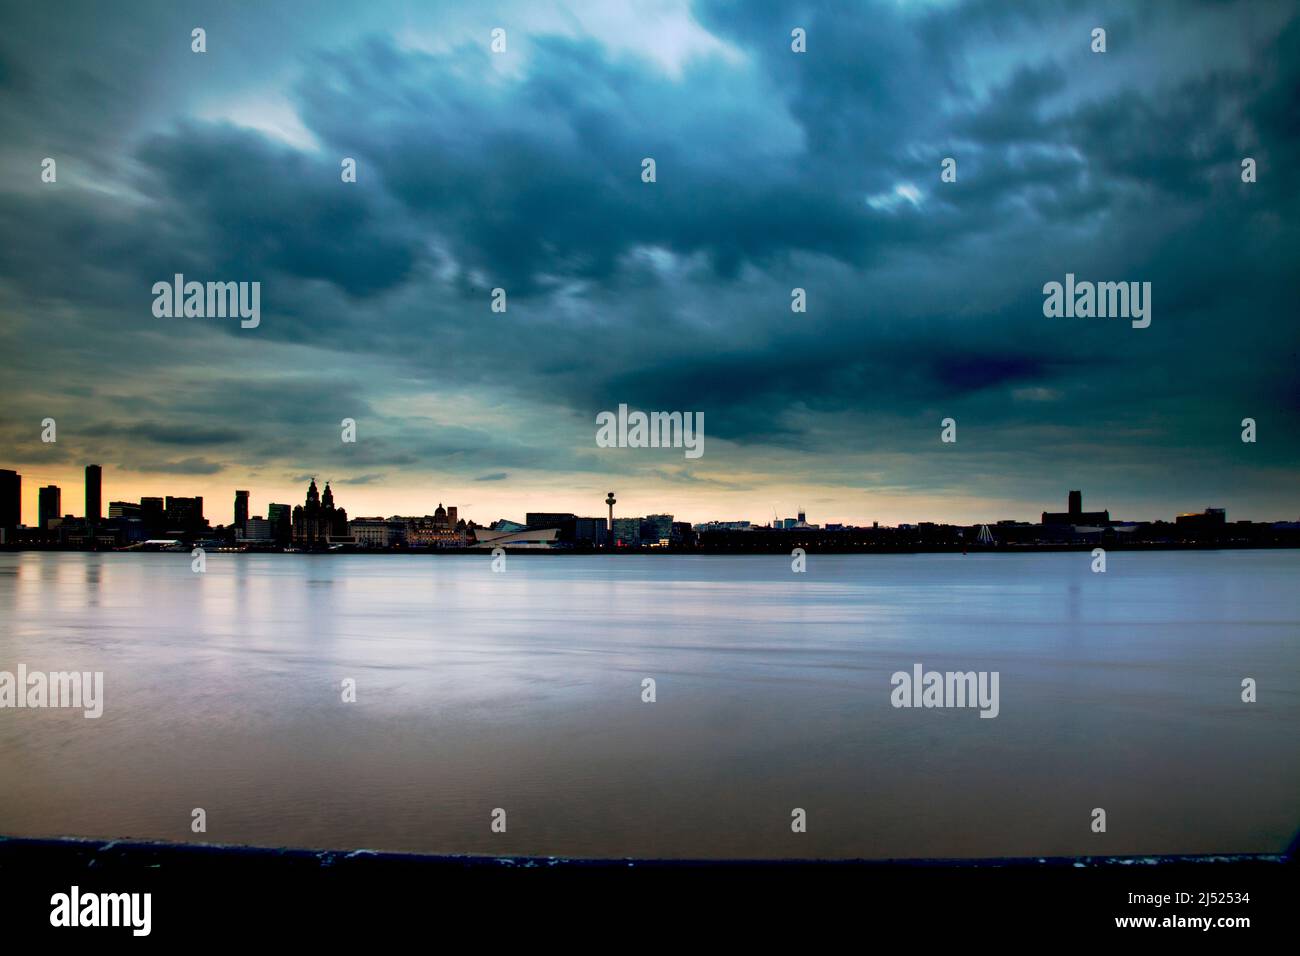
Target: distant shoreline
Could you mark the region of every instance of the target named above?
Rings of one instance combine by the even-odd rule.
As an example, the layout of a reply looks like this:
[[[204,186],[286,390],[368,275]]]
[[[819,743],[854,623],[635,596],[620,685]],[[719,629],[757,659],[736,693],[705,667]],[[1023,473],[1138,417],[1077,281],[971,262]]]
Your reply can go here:
[[[515,855],[441,854],[363,849],[322,849],[231,844],[188,843],[126,838],[114,839],[72,837],[21,837],[0,835],[0,868],[57,860],[63,867],[126,870],[153,868],[165,863],[182,866],[209,865],[216,862],[256,866],[288,872],[326,868],[371,870],[395,867],[438,869],[506,869],[561,868],[607,870],[634,866],[648,868],[797,868],[809,866],[849,869],[879,869],[945,867],[1012,867],[1038,869],[1174,864],[1249,864],[1259,866],[1285,865],[1294,859],[1297,843],[1273,853],[1148,854],[1081,856],[886,858],[709,858],[566,857]]]
[[[1090,553],[1098,547],[1107,552],[1182,551],[1298,550],[1300,543],[1248,543],[1090,542],[1067,544],[1014,544],[968,547],[941,545],[926,547],[883,546],[877,547],[835,547],[817,543],[792,541],[787,543],[761,542],[750,548],[622,548],[613,550],[570,548],[513,548],[506,546],[499,549],[512,556],[574,557],[579,556],[730,556],[789,555],[793,549],[800,548],[810,555],[987,554],[1009,554],[1079,552]],[[492,557],[493,549],[482,547],[418,549],[380,549],[346,548],[327,550],[251,549],[203,546],[207,554],[241,554],[295,557],[378,556],[446,557]],[[0,553],[173,554],[188,556],[195,544],[176,549],[154,549],[132,548],[107,549],[14,545],[0,545]]]

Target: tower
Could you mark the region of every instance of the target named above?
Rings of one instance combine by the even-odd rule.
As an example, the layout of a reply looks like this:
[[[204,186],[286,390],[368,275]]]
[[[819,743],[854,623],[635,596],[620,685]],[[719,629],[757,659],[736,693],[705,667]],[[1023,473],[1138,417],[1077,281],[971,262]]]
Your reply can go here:
[[[235,494],[234,509],[234,525],[238,528],[243,529],[246,527],[249,515],[249,491],[245,490],[236,490]]]
[[[14,470],[0,469],[0,541],[4,541],[5,532],[11,533],[21,525],[21,475]]]
[[[90,464],[85,467],[85,515],[87,522],[99,522],[102,517],[102,470],[100,465]]]
[[[1068,497],[1068,513],[1073,516],[1081,514],[1082,510],[1081,494],[1081,490],[1070,490]]]
[[[609,513],[608,524],[608,539],[612,548],[614,545],[613,508],[616,503],[616,498],[612,491],[608,493],[605,503],[607,504]]]
[[[38,496],[38,528],[43,531],[48,530],[48,523],[51,518],[61,518],[61,491],[59,487],[54,485],[49,485],[39,489]]]

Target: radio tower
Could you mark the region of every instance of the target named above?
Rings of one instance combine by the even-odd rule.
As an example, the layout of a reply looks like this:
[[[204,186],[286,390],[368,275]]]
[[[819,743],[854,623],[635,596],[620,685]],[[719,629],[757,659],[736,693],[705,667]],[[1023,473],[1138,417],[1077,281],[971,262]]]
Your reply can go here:
[[[614,516],[613,515],[613,508],[616,503],[616,499],[614,494],[611,490],[608,494],[605,502],[609,508],[608,529],[608,545],[612,550],[614,546],[613,525]]]

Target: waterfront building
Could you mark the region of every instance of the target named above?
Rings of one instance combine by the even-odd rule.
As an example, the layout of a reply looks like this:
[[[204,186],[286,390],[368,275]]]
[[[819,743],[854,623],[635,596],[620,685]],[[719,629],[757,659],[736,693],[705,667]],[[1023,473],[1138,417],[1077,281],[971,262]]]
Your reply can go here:
[[[109,518],[142,518],[142,506],[139,502],[110,501],[109,506]]]
[[[38,490],[38,528],[43,531],[50,530],[50,521],[59,519],[61,509],[61,489],[54,485],[47,485]]]
[[[249,519],[249,491],[245,490],[236,490],[235,494],[234,509],[234,527],[241,530]]]
[[[88,522],[94,523],[102,520],[102,467],[97,464],[90,464],[85,467],[85,517]]]
[[[202,496],[194,497],[166,496],[165,501],[164,522],[169,530],[191,533],[199,532],[206,528],[207,523],[203,513],[203,500]],[[151,499],[142,499],[142,512],[145,501]]]
[[[349,523],[349,531],[358,546],[371,549],[385,549],[406,544],[406,521],[402,519],[388,519],[379,517],[353,519]]]
[[[350,540],[346,510],[335,506],[331,488],[327,481],[323,495],[319,492],[314,477],[310,483],[304,505],[295,506],[292,513],[292,541],[295,546],[308,549],[326,547],[333,539]]]
[[[612,536],[616,547],[639,547],[641,543],[641,526],[643,519],[639,517],[631,517],[627,518],[613,518]]]
[[[639,535],[643,542],[651,546],[667,546],[672,540],[673,517],[670,513],[658,515],[649,515],[642,519]]]
[[[141,497],[140,502],[140,516],[151,535],[159,533],[166,530],[166,517],[164,499],[160,497]]]
[[[1082,507],[1082,500],[1081,491],[1069,491],[1067,512],[1061,513],[1043,512],[1041,518],[1042,525],[1091,526],[1104,527],[1110,525],[1110,518],[1108,510],[1096,512],[1083,512]]]
[[[252,544],[269,545],[274,541],[274,529],[272,523],[266,519],[257,516],[247,517],[242,526],[236,528],[236,540]]]
[[[13,533],[21,524],[21,475],[14,470],[0,469],[0,543],[11,541]]]
[[[567,522],[574,520],[576,516],[572,513],[534,512],[526,513],[525,525],[529,528],[559,528]]]

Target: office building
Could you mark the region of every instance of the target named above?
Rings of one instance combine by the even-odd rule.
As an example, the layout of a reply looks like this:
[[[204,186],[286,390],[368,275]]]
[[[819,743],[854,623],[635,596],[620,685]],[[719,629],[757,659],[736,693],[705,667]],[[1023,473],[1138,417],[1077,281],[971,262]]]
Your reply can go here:
[[[277,544],[288,545],[291,540],[292,530],[292,508],[289,504],[271,503],[268,507],[268,520],[272,526],[274,539]]]
[[[236,540],[251,544],[270,545],[274,539],[274,530],[271,522],[264,518],[254,516],[246,518],[244,524],[236,528]]]
[[[92,523],[100,521],[103,517],[102,508],[102,469],[100,465],[90,464],[85,467],[85,520]]]
[[[140,516],[146,528],[152,534],[158,534],[166,530],[166,516],[164,499],[160,497],[141,497],[140,502]]]
[[[235,494],[234,509],[234,519],[233,524],[236,529],[243,529],[249,519],[249,491],[245,490],[236,490]]]
[[[38,490],[38,528],[43,531],[50,529],[50,519],[58,519],[61,515],[61,491],[59,487],[54,485],[47,485]]]
[[[188,497],[166,496],[164,518],[168,530],[186,532],[196,532],[205,528],[207,523],[203,513],[203,497]]]
[[[669,514],[661,514],[659,515],[649,515],[642,519],[639,535],[643,542],[652,546],[666,546],[671,540],[672,536],[673,516]]]
[[[21,525],[21,475],[11,470],[0,470],[0,535],[9,535],[3,539],[12,542],[12,533]]]
[[[617,518],[613,519],[612,537],[617,547],[639,547],[641,543],[641,526],[643,519],[639,517],[633,518]]]

